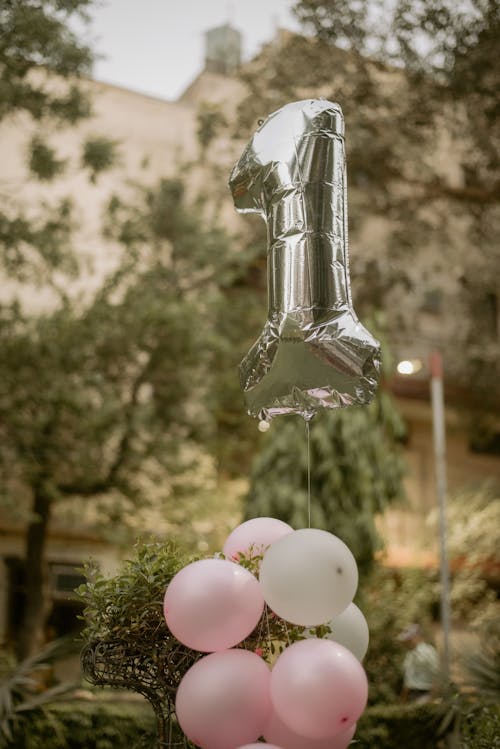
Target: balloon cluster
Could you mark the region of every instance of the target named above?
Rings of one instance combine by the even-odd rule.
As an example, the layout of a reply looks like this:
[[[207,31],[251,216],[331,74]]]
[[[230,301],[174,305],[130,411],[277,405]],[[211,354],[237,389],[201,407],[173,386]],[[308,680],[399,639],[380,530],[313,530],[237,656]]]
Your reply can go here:
[[[257,518],[241,524],[230,534],[224,545],[224,558],[214,558],[193,562],[185,567],[172,579],[165,593],[164,612],[167,625],[174,636],[188,647],[207,653],[186,672],[177,690],[176,713],[180,727],[192,742],[203,749],[253,749],[263,745],[256,741],[263,736],[269,747],[276,749],[345,749],[354,735],[357,720],[365,708],[368,688],[365,672],[360,662],[368,647],[368,628],[361,612],[352,602],[358,583],[356,562],[348,547],[336,536],[318,529],[293,530],[289,525],[273,518]],[[236,647],[251,634],[260,623],[275,617],[298,627],[302,638],[284,645],[271,670],[262,656],[262,648],[251,650]],[[259,578],[238,562],[254,558]],[[321,625],[329,633],[325,639],[315,636]]]

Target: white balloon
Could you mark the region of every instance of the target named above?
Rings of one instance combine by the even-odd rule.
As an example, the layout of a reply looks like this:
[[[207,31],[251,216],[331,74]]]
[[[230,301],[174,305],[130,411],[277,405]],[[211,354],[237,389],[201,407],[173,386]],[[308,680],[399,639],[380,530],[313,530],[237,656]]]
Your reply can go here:
[[[332,620],[330,624],[332,632],[329,636],[329,638],[343,645],[347,648],[357,657],[359,661],[362,661],[367,651],[369,642],[369,630],[367,622],[361,610],[352,602],[343,612]]]
[[[264,555],[259,576],[265,601],[277,615],[294,624],[309,626],[323,624],[339,614],[351,603],[356,591],[358,582],[358,573],[355,560],[351,552],[341,539],[323,530],[310,528],[295,531],[273,543]]]
[[[342,645],[352,652],[361,663],[367,651],[369,642],[369,630],[368,625],[364,616],[360,609],[354,603],[350,603],[342,613],[332,619],[328,624],[332,632],[326,635],[324,639],[329,639]],[[310,630],[306,632],[306,637],[316,637],[315,632]]]

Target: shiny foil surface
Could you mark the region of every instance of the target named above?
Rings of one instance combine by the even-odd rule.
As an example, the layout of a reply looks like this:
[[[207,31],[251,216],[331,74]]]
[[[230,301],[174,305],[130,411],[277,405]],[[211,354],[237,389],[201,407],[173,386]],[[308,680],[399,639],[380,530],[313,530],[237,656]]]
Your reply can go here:
[[[307,100],[288,104],[270,115],[258,128],[231,172],[229,186],[238,212],[257,212],[265,219],[268,231],[268,316],[261,335],[240,364],[240,378],[248,413],[260,419],[268,420],[280,414],[297,413],[310,420],[319,408],[334,408],[368,403],[375,394],[380,364],[380,345],[357,319],[352,305],[348,261],[346,163],[344,141],[344,119],[340,105],[324,100]]]

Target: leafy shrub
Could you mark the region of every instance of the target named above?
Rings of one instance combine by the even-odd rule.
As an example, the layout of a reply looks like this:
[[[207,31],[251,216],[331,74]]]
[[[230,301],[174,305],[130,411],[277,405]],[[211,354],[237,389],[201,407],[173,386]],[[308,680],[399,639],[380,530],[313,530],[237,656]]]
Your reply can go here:
[[[436,749],[440,746],[437,734],[441,714],[437,705],[431,703],[427,704],[410,706],[404,705],[385,705],[368,708],[358,722],[355,738],[358,743],[353,744],[353,749],[403,749]]]
[[[9,653],[5,651],[0,652],[0,747],[12,739],[13,733],[31,713],[40,711],[75,688],[75,684],[67,682],[55,685],[45,689],[41,687],[52,664],[60,658],[75,650],[74,643],[66,639],[61,639],[53,642],[44,647],[41,651],[19,662]]]
[[[352,749],[442,749],[449,745],[441,731],[443,711],[447,707],[442,703],[430,703],[419,705],[381,705],[368,708],[359,720],[355,738],[357,743],[352,745]],[[452,745],[459,749],[500,749],[500,709],[498,705],[475,704],[462,701],[458,742]]]
[[[496,618],[484,624],[480,633],[480,641],[476,648],[465,653],[463,659],[466,684],[484,701],[500,704],[500,620]]]
[[[487,483],[473,490],[465,491],[450,498],[447,509],[448,541],[448,553],[453,571],[451,590],[451,610],[454,618],[478,629],[489,620],[500,617],[500,607],[497,594],[500,547],[498,543],[498,528],[500,524],[500,487],[491,483]],[[431,513],[430,519],[437,525],[437,510]]]
[[[402,684],[402,663],[405,653],[397,638],[400,631],[413,621],[418,622],[426,634],[426,630],[430,629],[437,597],[437,592],[434,573],[421,570],[393,571],[380,567],[376,567],[362,585],[359,597],[359,604],[368,622],[370,633],[370,644],[363,665],[366,670],[370,687],[369,700],[370,704],[391,703],[398,700]]]
[[[88,564],[85,570],[87,582],[78,589],[78,593],[85,604],[83,638],[88,641],[103,640],[116,638],[123,639],[133,645],[153,644],[153,639],[158,632],[161,637],[166,630],[163,615],[162,601],[166,586],[177,572],[194,559],[183,555],[172,542],[137,545],[135,556],[131,559],[125,561],[117,575],[110,578],[104,577],[92,563]]]
[[[471,708],[462,719],[461,726],[461,749],[498,749],[500,746],[500,709],[499,705],[482,705],[478,704]]]
[[[48,712],[33,713],[22,725],[22,729],[15,733],[12,741],[7,744],[8,749],[138,749],[155,746],[155,720],[152,710],[144,703],[110,704],[104,703],[99,705],[86,703],[72,702],[55,706]]]
[[[13,742],[8,745],[9,749],[145,749],[155,745],[155,720],[152,710],[143,702],[121,704],[76,702],[55,706],[48,714],[34,714],[24,723],[22,733],[15,734]],[[440,749],[440,742],[436,735],[441,713],[438,705],[430,704],[414,706],[379,706],[368,709],[359,721],[353,749]],[[461,749],[496,749],[500,744],[495,742],[495,736],[500,736],[500,718],[498,708],[476,706],[468,715],[464,725],[464,738]]]

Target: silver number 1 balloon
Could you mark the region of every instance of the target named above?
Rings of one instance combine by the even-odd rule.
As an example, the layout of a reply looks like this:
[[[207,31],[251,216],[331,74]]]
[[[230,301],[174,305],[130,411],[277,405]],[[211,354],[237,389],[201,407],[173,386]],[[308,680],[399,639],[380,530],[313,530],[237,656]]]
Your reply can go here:
[[[270,115],[258,128],[232,171],[229,183],[236,209],[240,212],[257,212],[265,219],[268,231],[268,317],[261,335],[240,364],[240,377],[248,411],[251,415],[268,420],[279,414],[296,413],[309,420],[319,408],[332,408],[369,403],[376,390],[380,359],[380,345],[356,318],[351,299],[348,259],[346,176],[343,114],[339,105],[325,100],[305,100],[288,104]]]

